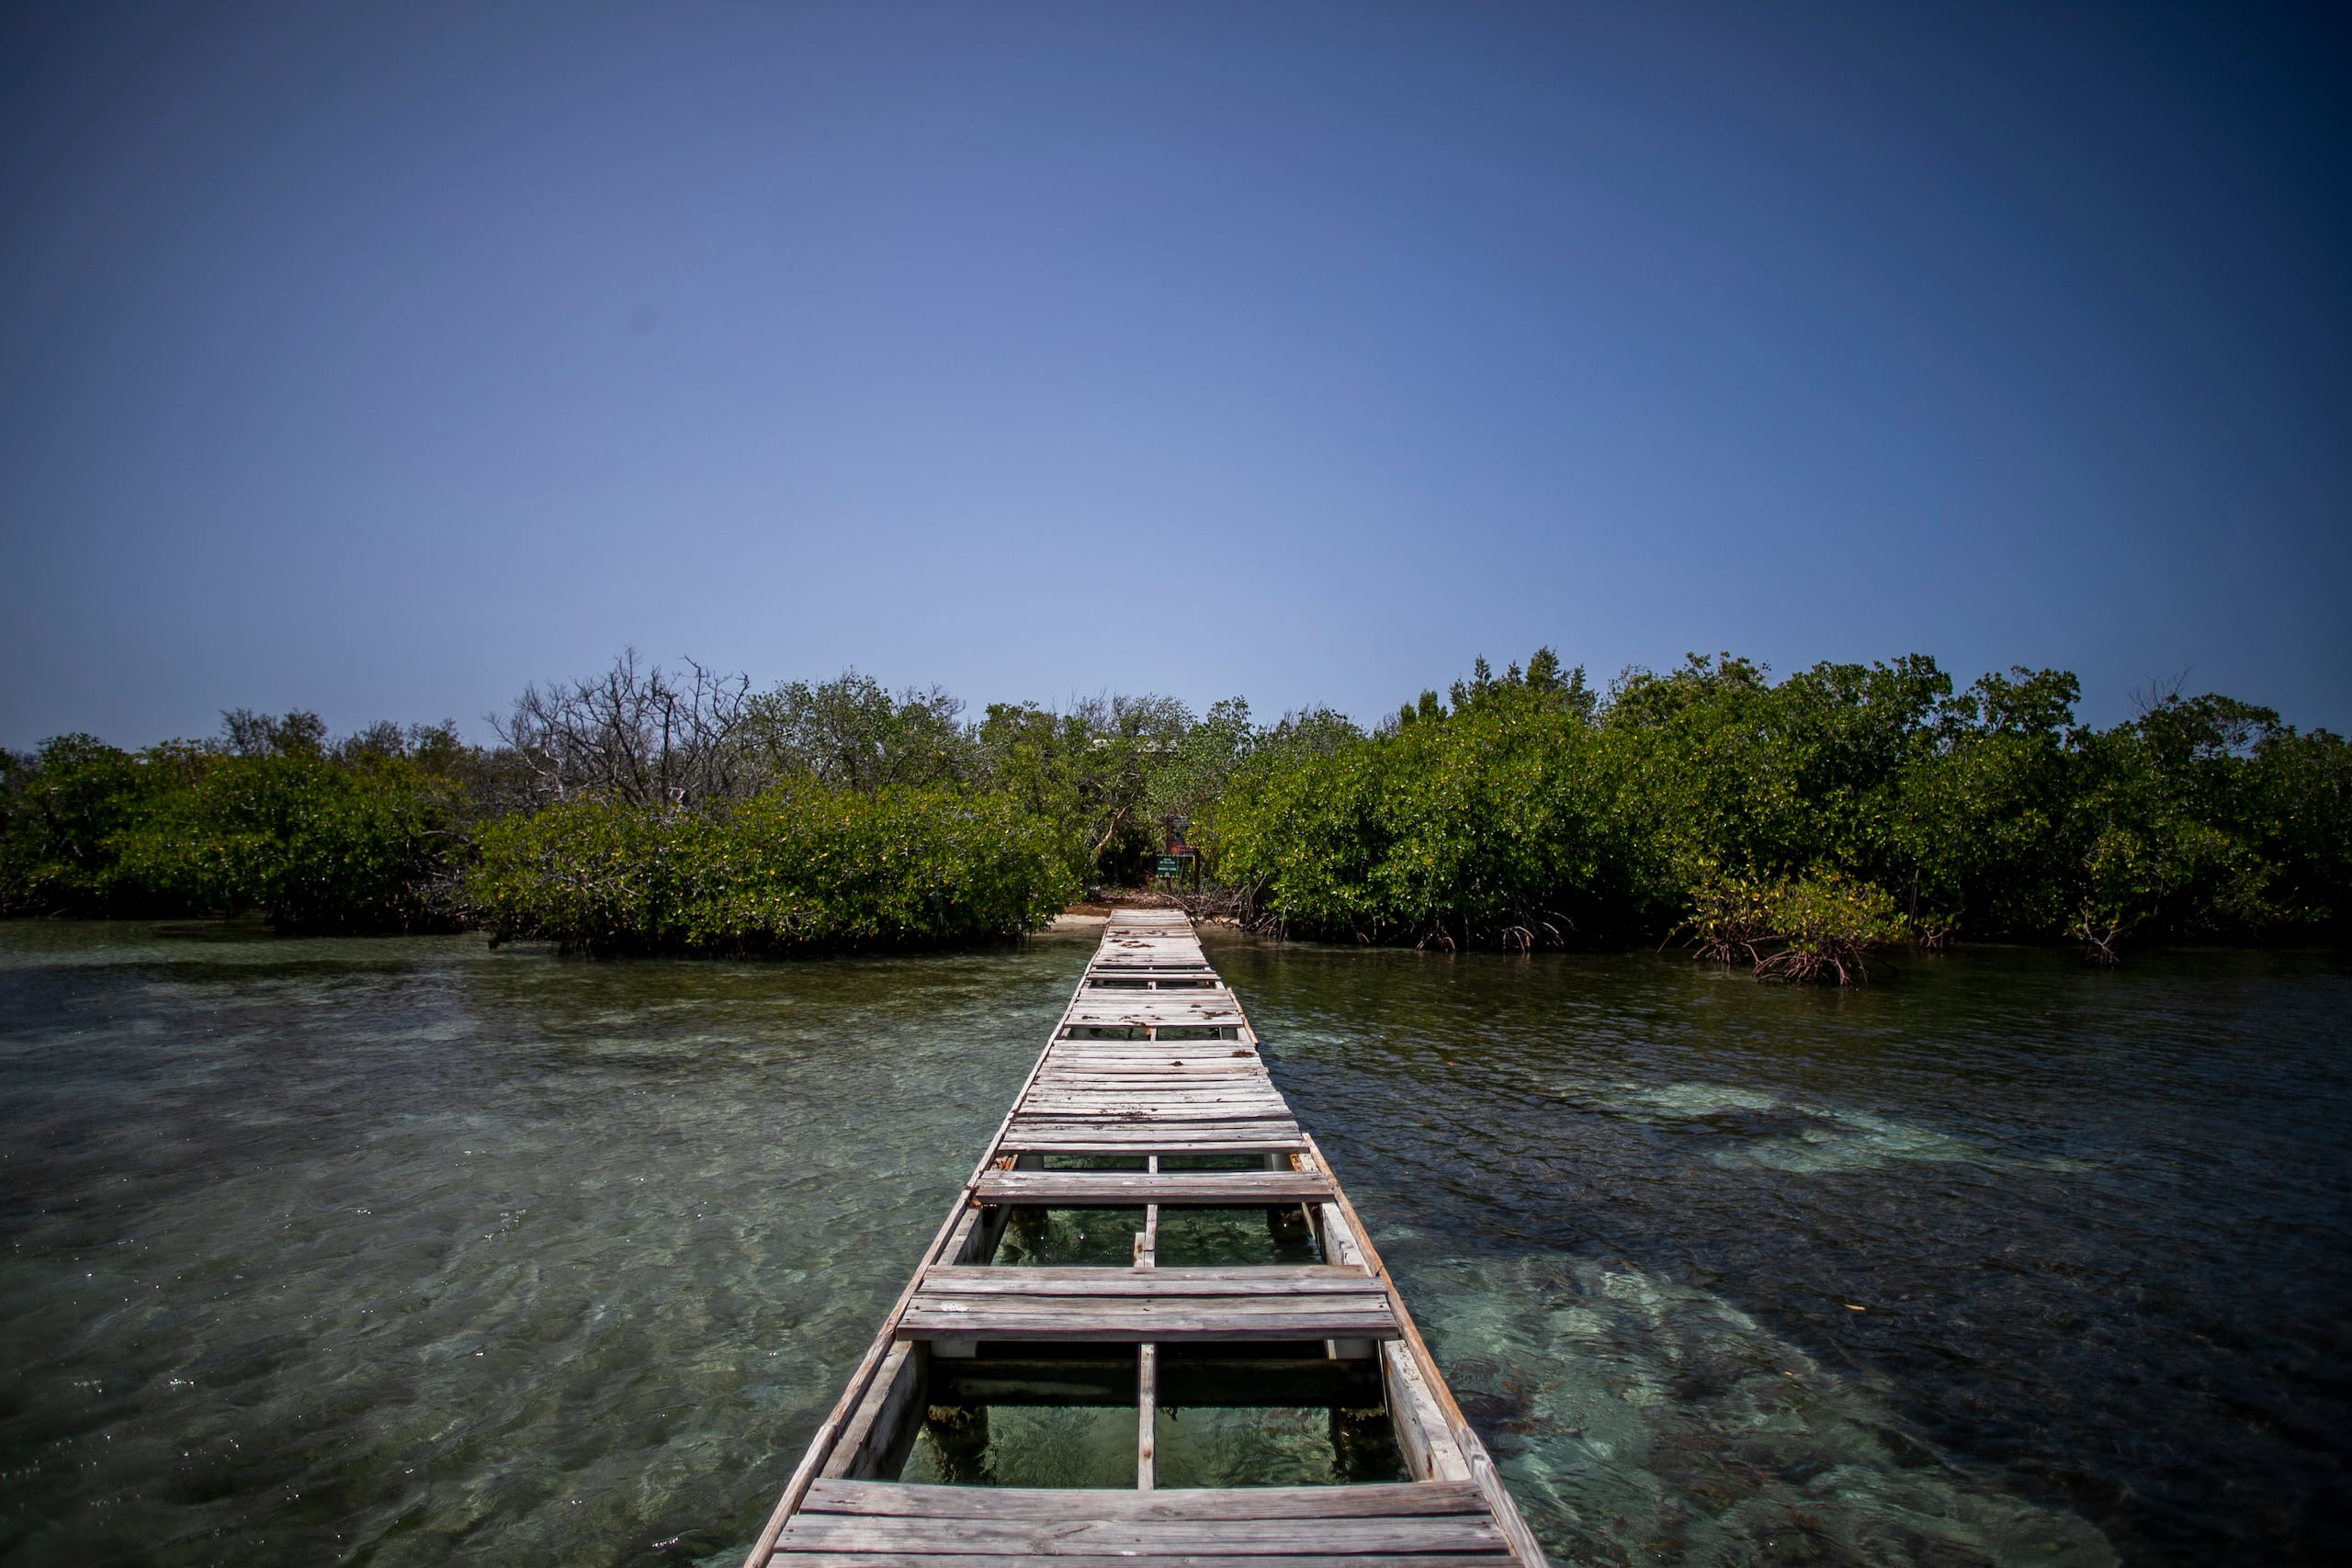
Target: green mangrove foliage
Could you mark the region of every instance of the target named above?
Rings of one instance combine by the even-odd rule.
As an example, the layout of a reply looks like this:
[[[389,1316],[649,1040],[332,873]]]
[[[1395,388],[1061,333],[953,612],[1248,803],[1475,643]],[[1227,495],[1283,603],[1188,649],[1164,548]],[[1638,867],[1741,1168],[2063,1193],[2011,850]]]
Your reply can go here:
[[[1577,931],[1592,939],[1696,929],[1703,953],[1745,952],[1769,973],[1833,973],[1875,943],[1952,937],[2074,938],[2107,960],[2125,934],[2249,934],[2337,922],[2352,905],[2352,748],[2327,731],[2299,733],[2271,711],[2217,696],[2150,694],[2132,720],[2098,731],[2075,722],[2075,679],[2052,670],[1984,676],[1963,692],[1922,655],[1869,665],[1823,664],[1776,682],[1748,660],[1695,657],[1667,674],[1634,670],[1598,695],[1544,650],[1497,678],[1482,661],[1446,704],[1430,691],[1381,728],[1307,758],[1257,758],[1238,770],[1214,818],[1219,869],[1268,919],[1295,931],[1377,941],[1530,944]]]
[[[710,810],[663,812],[597,796],[572,799],[488,825],[468,886],[470,907],[496,935],[553,939],[576,951],[758,953],[923,944],[1019,935],[1046,923],[1076,891],[1047,823],[1003,796],[901,784],[863,792],[805,780]]]
[[[1729,654],[1621,676],[1602,691],[1543,649],[1525,663],[1425,692],[1369,731],[1325,709],[1260,724],[1238,697],[1195,715],[1166,696],[1099,696],[1066,708],[991,704],[976,721],[939,688],[892,692],[859,673],[754,692],[747,677],[620,660],[596,677],[527,688],[479,749],[445,726],[330,738],[313,715],[228,714],[221,737],[127,752],[78,734],[0,758],[0,910],[106,915],[258,910],[289,930],[407,930],[467,922],[594,950],[770,951],[957,941],[1034,930],[1077,887],[1135,886],[1173,840],[1196,848],[1218,904],[1268,929],[1370,942],[1518,947],[1687,936],[1702,954],[1789,978],[1858,978],[1873,946],[1976,937],[2072,941],[2104,961],[2138,939],[2338,929],[2352,908],[2352,747],[2226,696],[2150,692],[2132,718],[2102,730],[2077,722],[2073,675],[2018,669],[1960,688],[1928,657],[1814,667],[1781,679]]]
[[[1621,811],[1617,784],[1599,756],[1600,736],[1580,710],[1581,687],[1543,660],[1531,671],[1458,689],[1453,711],[1443,712],[1432,693],[1384,734],[1326,733],[1317,746],[1268,745],[1239,764],[1207,830],[1218,877],[1241,887],[1270,917],[1301,931],[1380,942],[1555,943],[1620,919],[1622,911],[1673,908],[1670,871]]]
[[[1688,929],[1695,935],[1700,958],[1725,964],[1747,962],[1760,977],[1801,982],[1833,980],[1840,984],[1857,984],[1867,976],[1866,955],[1870,950],[1903,942],[1914,932],[1884,889],[1826,874],[1793,879],[1715,878],[1696,888]]]
[[[494,724],[500,745],[466,747],[449,726],[404,731],[384,724],[335,742],[314,715],[227,714],[221,737],[127,752],[84,735],[57,738],[29,755],[0,754],[0,913],[117,916],[258,912],[288,931],[401,931],[470,923],[597,951],[763,951],[939,942],[1035,930],[1088,882],[1122,879],[1160,845],[1146,798],[1154,766],[1196,728],[1182,705],[1163,698],[1103,697],[1065,712],[1001,705],[974,725],[944,692],[890,693],[858,673],[755,694],[745,680],[689,664],[682,674],[641,662],[632,650],[596,677],[529,688]]]
[[[169,915],[255,909],[287,930],[375,931],[441,928],[455,919],[447,895],[462,853],[462,785],[449,765],[466,752],[447,728],[403,732],[384,725],[330,748],[314,715],[267,720],[240,710],[228,716],[229,739],[201,746],[175,742],[130,754],[81,734],[51,739],[31,756],[8,759],[0,821],[0,908],[12,914]]]

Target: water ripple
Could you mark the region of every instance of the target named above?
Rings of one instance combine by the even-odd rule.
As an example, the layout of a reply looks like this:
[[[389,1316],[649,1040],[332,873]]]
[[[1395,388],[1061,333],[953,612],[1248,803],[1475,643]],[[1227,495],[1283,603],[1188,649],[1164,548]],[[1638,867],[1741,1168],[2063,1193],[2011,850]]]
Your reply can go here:
[[[2056,954],[1988,953],[1906,966],[1859,995],[1776,989],[1650,956],[1514,960],[1223,943],[1216,953],[1261,1025],[1275,1076],[1340,1167],[1471,1414],[1562,1562],[2092,1564],[2344,1561],[2352,1393],[2351,965],[2324,954],[2188,953],[2097,976]],[[12,1352],[0,1382],[0,1554],[12,1562],[722,1562],[748,1539],[1020,1078],[1091,943],[1083,937],[890,962],[582,964],[467,940],[281,942],[247,928],[0,925],[0,1295]]]

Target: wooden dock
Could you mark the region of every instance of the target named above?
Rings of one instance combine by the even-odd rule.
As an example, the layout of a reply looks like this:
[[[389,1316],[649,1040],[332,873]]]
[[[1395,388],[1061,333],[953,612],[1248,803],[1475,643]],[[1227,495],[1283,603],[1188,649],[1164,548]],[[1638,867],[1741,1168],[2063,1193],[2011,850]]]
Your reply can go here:
[[[813,1438],[747,1561],[747,1568],[997,1568],[1015,1559],[1049,1558],[1063,1568],[1145,1563],[1160,1568],[1324,1568],[1406,1560],[1423,1568],[1544,1568],[1544,1558],[1452,1396],[1338,1181],[1269,1078],[1247,1018],[1180,912],[1117,909],[1046,1049],[838,1402]],[[1385,1416],[1402,1479],[1312,1486],[1161,1487],[1156,1484],[1155,1430],[1159,1405],[1373,1405]],[[1136,1415],[1133,1489],[912,1484],[896,1479],[923,1427],[991,1403],[1134,1405]],[[1312,1238],[1315,1263],[1159,1267],[1160,1215],[1167,1209],[1263,1210],[1266,1225]],[[991,1262],[1016,1215],[1088,1208],[1142,1212],[1125,1267],[1001,1266]]]

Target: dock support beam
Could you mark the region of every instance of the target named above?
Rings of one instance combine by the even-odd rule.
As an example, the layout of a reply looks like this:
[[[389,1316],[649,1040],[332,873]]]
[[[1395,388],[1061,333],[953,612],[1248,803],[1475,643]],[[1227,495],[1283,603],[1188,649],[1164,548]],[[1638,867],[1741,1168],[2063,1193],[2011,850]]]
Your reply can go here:
[[[1137,1448],[1136,1487],[1142,1492],[1155,1489],[1155,1450],[1157,1396],[1157,1345],[1147,1342],[1138,1347],[1137,1384]]]

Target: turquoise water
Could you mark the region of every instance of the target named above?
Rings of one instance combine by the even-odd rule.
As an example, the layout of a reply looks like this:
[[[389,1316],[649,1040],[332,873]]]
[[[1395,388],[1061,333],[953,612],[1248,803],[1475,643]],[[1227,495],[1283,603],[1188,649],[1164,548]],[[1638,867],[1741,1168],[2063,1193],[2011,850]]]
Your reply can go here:
[[[2054,1563],[2326,1561],[2345,1555],[2347,1432],[2352,965],[2318,954],[2186,953],[2095,975],[2061,955],[1989,951],[1909,964],[1861,994],[1780,991],[1653,955],[1494,959],[1217,942],[1214,956],[1254,1011],[1276,1078],[1342,1172],[1467,1408],[1561,1562]],[[780,964],[583,963],[469,940],[280,941],[246,928],[0,925],[0,1298],[10,1351],[0,1389],[0,1554],[12,1562],[687,1562],[738,1555],[999,1118],[1092,945],[1084,934],[945,956]],[[1207,1476],[1262,1464],[1216,1416],[1161,1436]],[[1275,1425],[1260,1447],[1312,1469],[1332,1439],[1322,1411]]]

